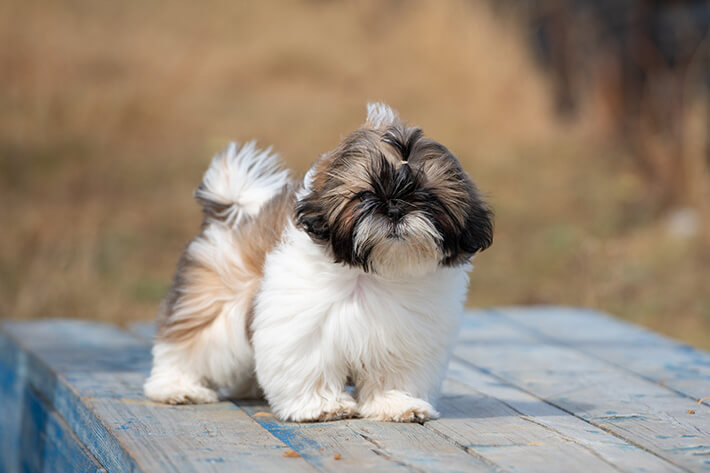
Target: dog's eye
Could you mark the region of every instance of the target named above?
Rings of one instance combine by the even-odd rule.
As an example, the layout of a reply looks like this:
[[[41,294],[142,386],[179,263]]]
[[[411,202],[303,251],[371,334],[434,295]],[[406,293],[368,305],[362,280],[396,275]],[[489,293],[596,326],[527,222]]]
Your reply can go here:
[[[374,193],[370,191],[361,191],[357,196],[357,197],[360,201],[364,201],[374,197]]]

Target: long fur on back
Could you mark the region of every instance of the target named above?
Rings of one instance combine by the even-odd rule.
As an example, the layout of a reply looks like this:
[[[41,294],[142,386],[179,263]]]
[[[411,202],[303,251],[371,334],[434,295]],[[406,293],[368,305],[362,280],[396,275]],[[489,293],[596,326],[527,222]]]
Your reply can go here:
[[[195,197],[204,206],[205,218],[201,234],[192,241],[181,258],[171,291],[162,308],[158,335],[153,350],[154,366],[144,391],[150,399],[168,403],[213,402],[222,397],[241,397],[263,392],[277,418],[295,421],[321,421],[355,416],[401,422],[423,421],[437,417],[435,406],[466,294],[471,257],[492,244],[493,214],[477,188],[451,151],[400,120],[396,111],[381,103],[369,105],[365,125],[347,136],[336,149],[319,157],[299,186],[288,185],[288,177],[269,150],[259,152],[252,142],[241,148],[234,144],[215,157]],[[355,397],[345,388],[348,380],[355,385]]]

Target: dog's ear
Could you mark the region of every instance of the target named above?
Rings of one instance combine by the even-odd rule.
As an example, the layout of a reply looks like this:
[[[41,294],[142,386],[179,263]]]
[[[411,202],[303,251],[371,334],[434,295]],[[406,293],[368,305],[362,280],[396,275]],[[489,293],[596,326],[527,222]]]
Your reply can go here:
[[[485,201],[484,201],[477,195],[469,205],[464,227],[460,233],[459,242],[460,249],[465,253],[472,255],[485,250],[492,245],[494,228],[493,219],[493,212]]]
[[[322,182],[315,182],[325,175],[325,170],[330,160],[329,155],[322,155],[311,167],[304,178],[303,187],[297,194],[297,200],[295,208],[295,220],[296,224],[310,235],[315,241],[324,242],[330,238],[330,232],[321,200],[321,195]]]
[[[302,189],[303,196],[298,198],[295,208],[295,218],[296,224],[310,235],[313,240],[320,242],[325,242],[329,240],[330,236],[330,230],[326,219],[325,212],[319,200],[318,192],[312,190]]]
[[[441,202],[445,204],[439,219],[439,226],[443,231],[443,241],[446,258],[441,262],[446,266],[456,266],[466,263],[474,255],[485,250],[492,245],[494,230],[494,212],[470,178],[466,177],[460,183],[460,187],[466,188],[466,198],[461,200],[454,198],[445,199],[446,192],[440,196]]]
[[[401,122],[398,113],[386,104],[381,102],[376,102],[367,104],[367,117],[364,126],[365,128],[380,129],[395,125]]]

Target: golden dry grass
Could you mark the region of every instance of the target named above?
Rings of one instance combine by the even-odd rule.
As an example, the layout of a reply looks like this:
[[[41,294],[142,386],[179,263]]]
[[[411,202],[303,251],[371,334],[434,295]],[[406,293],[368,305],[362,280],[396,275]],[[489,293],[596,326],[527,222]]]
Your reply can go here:
[[[61,316],[126,322],[153,317],[182,247],[199,228],[199,209],[190,196],[212,154],[230,139],[245,140],[254,137],[280,151],[290,166],[300,171],[362,121],[366,100],[382,99],[399,108],[402,115],[454,150],[498,211],[495,245],[477,259],[469,302],[475,306],[538,303],[585,305],[600,308],[706,348],[710,346],[710,242],[706,233],[687,239],[671,237],[664,219],[655,217],[646,202],[645,188],[622,152],[607,141],[594,113],[574,126],[557,122],[551,114],[546,79],[533,65],[513,20],[494,16],[477,2],[347,2],[310,1],[169,3],[153,1],[95,2],[84,0],[66,2],[0,0],[0,223],[0,316],[18,318]]]

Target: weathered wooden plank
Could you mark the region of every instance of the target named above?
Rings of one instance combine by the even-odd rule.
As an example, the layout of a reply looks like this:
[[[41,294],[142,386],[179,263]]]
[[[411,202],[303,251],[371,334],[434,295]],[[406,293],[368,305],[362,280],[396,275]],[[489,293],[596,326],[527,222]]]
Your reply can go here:
[[[690,414],[699,407],[694,401],[660,385],[649,381],[611,364],[591,357],[572,348],[547,344],[534,333],[512,323],[502,316],[491,312],[465,318],[460,341],[456,347],[454,357],[458,362],[481,371],[524,390],[557,407],[645,449],[688,471],[709,471],[710,465],[705,459],[710,452],[710,426],[705,406],[696,414]]]
[[[372,422],[360,419],[352,419],[347,421],[358,433],[374,444],[377,452],[382,455],[391,456],[417,468],[413,471],[424,471],[435,472],[458,471],[464,472],[477,471],[504,471],[501,467],[488,459],[475,453],[449,439],[442,441],[445,437],[440,435],[431,435],[435,433],[420,424],[404,424],[381,422]],[[433,464],[430,459],[433,455],[436,451],[437,464]]]
[[[522,416],[499,399],[480,394],[458,383],[447,382],[447,394],[440,406],[442,418],[427,424],[428,427],[443,434],[501,466],[503,470],[547,473],[575,471],[582,464],[587,471],[604,472],[616,472],[623,471],[579,444],[563,437],[557,432]]]
[[[22,472],[101,472],[105,471],[96,460],[81,443],[61,417],[32,389],[26,385],[26,366],[24,358],[4,337],[0,338],[0,471],[7,473]]]
[[[106,471],[79,440],[66,423],[33,389],[28,388],[24,390],[24,397],[22,401],[22,422],[20,434],[19,457],[19,471],[25,472],[48,473],[105,473]]]
[[[0,336],[0,464],[0,472],[9,473],[15,473],[19,471],[20,461],[19,457],[20,447],[20,437],[17,433],[21,431],[22,419],[22,408],[21,401],[24,395],[24,376],[25,368],[21,361],[21,356]]]
[[[520,464],[526,465],[526,471],[576,471],[568,465],[570,461],[578,462],[582,457],[573,453],[557,462],[556,458],[561,452],[548,452],[537,447],[550,447],[563,441],[572,443],[618,471],[638,471],[667,473],[684,471],[666,461],[615,436],[537,398],[478,370],[453,360],[450,365],[444,388],[446,396],[442,401],[442,419],[427,425],[437,428],[442,426],[457,435],[470,435],[468,426],[449,425],[448,419],[456,416],[450,413],[449,398],[456,391],[461,393],[459,401],[451,408],[468,413],[474,425],[473,432],[482,428],[479,421],[484,417],[491,427],[485,431],[494,433],[494,444],[499,436],[511,443],[506,434],[514,430],[524,448],[511,448],[503,460],[516,467]],[[550,433],[538,433],[533,436],[530,428],[517,430],[510,418],[515,416],[527,423],[535,424]],[[479,442],[483,454],[491,445]],[[555,433],[552,443],[546,438]],[[502,461],[496,458],[490,459],[494,461]]]
[[[590,356],[610,362],[623,369],[634,373],[697,400],[710,395],[710,354],[671,340],[653,332],[633,325],[599,312],[587,309],[574,309],[562,307],[543,307],[521,308],[495,308],[495,312],[507,317],[533,331],[548,343],[562,344],[583,352]]]
[[[582,462],[595,471],[622,471],[631,466],[659,472],[676,471],[672,465],[597,428],[558,409],[553,415],[569,418],[577,429],[566,427],[566,432],[560,432],[546,424],[516,411],[506,403],[509,398],[527,398],[528,402],[554,408],[515,388],[497,388],[497,393],[506,394],[506,402],[501,401],[457,383],[446,382],[441,403],[443,419],[425,424],[432,433],[422,432],[422,426],[372,423],[357,420],[325,424],[311,424],[305,430],[302,424],[281,423],[267,414],[269,407],[261,403],[237,403],[251,414],[260,413],[255,419],[287,443],[291,442],[305,456],[328,460],[333,459],[329,452],[349,448],[343,457],[356,458],[362,455],[361,445],[352,441],[362,434],[381,450],[381,454],[429,471],[442,461],[433,462],[431,454],[424,449],[429,443],[434,451],[443,452],[439,433],[458,445],[451,453],[452,457],[447,459],[445,471],[458,470],[468,471],[476,465],[458,465],[463,450],[473,453],[492,468],[531,471],[570,471],[569,468]],[[142,323],[137,333],[146,339],[152,338],[152,331],[149,324]],[[473,371],[473,383],[481,388],[481,374]],[[492,442],[490,437],[506,438],[510,441]],[[626,452],[622,459],[617,458],[620,449]],[[455,373],[459,373],[468,369],[460,365]],[[480,327],[489,331],[496,327]]]
[[[43,322],[4,324],[2,338],[25,357],[28,384],[50,402],[80,439],[108,471],[182,472],[199,471],[314,471],[313,467],[302,458],[291,458],[283,456],[288,447],[273,436],[237,407],[227,402],[206,406],[165,406],[146,401],[141,391],[150,361],[147,345],[134,337],[111,326],[73,321],[43,321]]]
[[[375,423],[357,419],[323,423],[301,423],[281,422],[272,415],[269,405],[262,401],[235,401],[235,403],[275,436],[291,447],[321,471],[355,472],[368,471],[425,471],[435,473],[458,472],[486,472],[495,471],[497,467],[471,455],[462,448],[418,424]],[[145,322],[130,325],[129,330],[142,340],[152,340],[155,328],[154,324]]]
[[[436,473],[457,472],[495,472],[498,467],[467,454],[465,450],[418,424],[402,424],[366,421],[361,419],[351,419],[333,422],[309,424],[282,422],[271,415],[270,407],[262,402],[248,402],[240,401],[239,405],[267,429],[324,471],[421,471]]]
[[[236,466],[258,469],[265,465],[244,457],[263,455],[265,445],[271,451],[269,468],[310,469],[309,464],[322,471],[374,470],[389,471],[569,471],[582,467],[589,471],[702,471],[709,447],[705,411],[683,416],[676,404],[693,400],[633,374],[615,360],[601,361],[560,340],[550,347],[555,338],[536,327],[528,327],[499,314],[489,314],[473,318],[467,316],[445,388],[441,407],[443,418],[423,426],[380,423],[354,420],[322,424],[280,423],[268,414],[268,407],[259,403],[240,403],[249,416],[227,402],[208,406],[169,407],[144,401],[141,386],[150,364],[146,344],[113,328],[94,324],[47,322],[31,328],[9,325],[13,337],[0,337],[0,365],[14,368],[0,370],[3,396],[27,399],[26,404],[41,405],[43,396],[67,416],[67,423],[84,427],[77,432],[91,449],[103,445],[103,458],[116,471],[131,468],[153,471],[181,471],[225,471]],[[652,344],[631,327],[611,330],[611,338],[621,345],[630,341]],[[303,458],[286,458],[281,455],[287,445],[302,453]],[[227,459],[228,469],[222,453],[231,447],[241,459],[237,462]],[[0,407],[16,423],[11,402]],[[179,437],[189,439],[187,458]],[[580,331],[590,331],[594,320],[587,320]],[[30,389],[18,381],[26,372]],[[698,370],[683,374],[691,383]],[[31,345],[26,352],[16,350],[18,344]],[[32,439],[47,429],[26,433]],[[267,442],[255,445],[254,438],[260,436]],[[188,450],[196,443],[203,448],[197,452]],[[171,444],[172,456],[165,453],[165,444]],[[150,327],[146,325],[142,335],[150,337]],[[41,464],[25,463],[27,470]],[[604,333],[604,326],[595,326],[598,333]],[[2,442],[9,437],[0,431]]]

